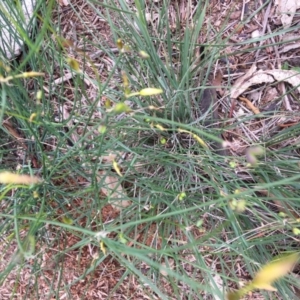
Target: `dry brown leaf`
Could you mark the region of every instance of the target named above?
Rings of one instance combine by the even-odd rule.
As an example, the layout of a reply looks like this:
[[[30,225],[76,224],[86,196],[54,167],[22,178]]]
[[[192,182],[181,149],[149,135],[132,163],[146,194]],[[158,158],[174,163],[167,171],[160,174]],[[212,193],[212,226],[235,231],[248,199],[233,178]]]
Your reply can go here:
[[[300,42],[296,43],[292,43],[291,45],[291,43],[284,45],[284,46],[280,52],[281,53],[285,53],[295,49],[299,49],[300,47]]]
[[[276,0],[275,3],[276,6],[277,4],[277,14],[281,19],[282,24],[285,29],[289,28],[291,26],[296,10],[300,8],[300,1],[298,0]]]
[[[68,6],[69,4],[69,0],[57,0],[57,1],[60,6]]]
[[[254,72],[255,72],[257,68],[255,64],[254,63],[251,67],[243,76],[238,78],[235,82],[231,90],[231,98],[232,98],[236,99],[241,93],[240,94],[239,89],[242,89],[242,85],[246,82],[248,81],[248,79],[252,77]],[[243,91],[245,90],[244,88]]]
[[[264,99],[265,103],[267,103],[271,102],[275,99],[279,98],[278,90],[277,89],[273,87],[268,87],[270,88],[267,88],[264,95]]]
[[[243,76],[236,81],[233,86],[231,92],[231,98],[235,99],[251,86],[254,85],[264,83],[272,83],[276,81],[281,82],[286,82],[295,87],[300,94],[300,89],[299,85],[300,79],[300,73],[296,71],[290,70],[282,70],[278,69],[270,70],[260,70],[256,72],[252,72],[252,66],[250,70]]]
[[[291,33],[287,33],[283,36],[281,41],[284,42],[282,46],[282,49],[280,49],[280,53],[285,53],[292,50],[297,49],[299,49],[300,47],[299,37],[299,33],[297,34]]]
[[[16,140],[21,141],[21,143],[23,143],[22,141],[24,140],[17,131],[14,126],[9,120],[4,120],[2,124],[8,131]]]
[[[100,171],[99,181],[103,184],[100,188],[102,193],[109,198],[109,202],[115,210],[119,212],[123,208],[124,208],[128,207],[131,203],[131,201],[129,200],[127,195],[120,183],[118,178],[117,177],[108,175],[105,171]]]
[[[300,93],[300,89],[299,85],[300,79],[300,74],[298,71],[290,70],[285,70],[275,69],[273,70],[265,71],[265,73],[270,75],[274,77],[275,79],[276,80],[281,82],[283,81],[287,82],[298,90],[299,94]]]

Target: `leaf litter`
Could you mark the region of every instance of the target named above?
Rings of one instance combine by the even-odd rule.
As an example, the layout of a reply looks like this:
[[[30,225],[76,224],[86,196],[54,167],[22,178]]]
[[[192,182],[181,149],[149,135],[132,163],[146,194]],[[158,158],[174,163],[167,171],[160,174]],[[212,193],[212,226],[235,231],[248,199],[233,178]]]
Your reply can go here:
[[[275,85],[279,82],[286,82],[299,91],[299,76],[297,71],[277,69],[265,69],[263,62],[270,54],[276,52],[276,46],[270,46],[260,53],[257,64],[253,64],[253,54],[235,55],[230,63],[232,74],[226,74],[225,70],[228,66],[223,67],[221,62],[218,73],[223,75],[223,85],[219,75],[216,83],[224,87],[232,85],[233,77],[239,72],[245,75],[233,84],[230,91],[230,99],[235,99],[244,93],[252,86],[259,85],[262,89],[266,83]],[[86,296],[106,299],[126,270],[113,258],[107,257],[94,274],[89,276],[81,282],[74,282],[70,290],[71,294],[75,297],[81,297],[86,284],[91,284]],[[249,36],[253,39],[261,37],[257,31],[262,30],[255,22],[242,26],[238,20],[243,18],[252,8],[253,3],[248,3],[240,9],[241,1],[232,1],[236,15],[224,33],[224,36],[237,43],[228,45],[223,51],[229,53],[241,50],[246,50],[249,46],[239,42],[245,42]],[[120,181],[121,177],[109,175],[106,171],[99,170],[99,182],[104,183],[100,189],[104,196],[110,198],[111,202],[102,209],[102,217],[104,222],[112,220],[125,208],[131,204],[127,198],[128,196]],[[64,264],[68,271],[63,274],[63,283],[71,282],[86,270],[98,253],[90,244],[82,249],[74,249],[64,256]],[[74,235],[69,234],[61,236],[66,245],[61,244],[53,245],[53,249],[44,249],[43,263],[45,268],[52,268],[53,270],[45,273],[48,278],[55,276],[55,267],[61,263],[53,253],[75,246],[78,241]],[[280,17],[280,21],[285,28],[290,27],[293,21],[294,13],[298,7],[296,1],[289,1],[289,12],[283,9],[282,1],[276,1],[278,8],[277,12]],[[221,25],[225,17],[232,9],[227,3],[215,5],[216,1],[212,1],[211,19],[215,16],[216,28]],[[69,18],[73,23],[78,24],[77,33],[84,34],[84,27],[80,26],[81,20],[75,19],[75,15],[66,13],[61,24],[64,28],[66,36],[73,30],[68,30],[69,23],[65,21]],[[133,281],[126,278],[115,294],[115,299],[127,299],[128,286],[132,286]],[[103,33],[113,49],[114,41],[109,34],[110,30],[109,25],[102,22],[98,26],[104,28]],[[296,49],[298,44],[297,35],[295,35],[296,42],[290,42],[290,46],[284,45],[280,53],[287,53]],[[133,289],[137,299],[147,299],[143,291],[144,287],[136,285]],[[67,87],[65,95],[72,99],[72,84],[69,77],[65,80]],[[229,107],[233,104],[230,102],[222,107],[221,115],[230,110],[235,111],[239,107]],[[183,21],[186,17],[185,12],[187,6],[184,0],[179,3]],[[96,16],[89,10],[89,19],[85,20],[91,24],[90,28],[96,29],[96,25],[92,23]],[[42,292],[47,299],[47,281],[45,280],[40,286]],[[110,59],[104,55],[104,64],[107,64],[107,69],[112,68],[113,64]],[[29,278],[29,270],[24,269],[21,274],[21,278],[25,281]],[[82,1],[76,1],[75,5],[79,10],[86,7]],[[150,14],[146,12],[147,21],[153,23],[157,22],[158,15],[156,14],[154,19],[149,19]],[[57,286],[60,295],[63,299],[67,294],[62,287]],[[91,84],[87,92],[92,96],[97,93]],[[16,290],[21,296],[26,287],[19,285]],[[249,299],[262,299],[259,294],[252,293]],[[60,5],[65,6],[69,5],[68,1],[58,0]],[[55,229],[50,226],[48,228],[53,235],[58,234]],[[217,272],[214,278],[220,286],[220,277]],[[13,286],[14,277],[10,275],[8,282]],[[175,29],[176,23],[176,16],[171,14]],[[88,51],[92,57],[94,50],[92,45]],[[77,199],[79,207],[83,208],[81,199]],[[263,20],[263,11],[257,17]],[[6,291],[2,287],[0,290],[4,296]],[[256,66],[251,69],[247,71],[248,65]],[[220,86],[219,93],[226,94]],[[251,128],[252,124],[250,122],[244,126]],[[89,76],[94,77],[92,67]],[[87,185],[84,179],[76,179]],[[141,243],[145,233],[139,236]],[[244,154],[243,152],[233,151],[232,153]],[[242,106],[243,113],[249,113]],[[78,263],[79,268],[74,265],[74,261]],[[153,229],[153,237],[157,231]],[[61,74],[56,74],[59,80]],[[46,263],[52,261],[52,266]],[[206,22],[210,21],[208,15]],[[101,76],[106,76],[104,71]],[[226,138],[231,138],[229,133]],[[168,292],[172,295],[172,289]],[[12,243],[10,246],[17,247]],[[257,65],[260,69],[257,72]],[[58,215],[63,212],[58,211]],[[96,279],[101,277],[101,281]],[[267,20],[271,22],[268,16]],[[259,134],[260,130],[255,133]],[[131,290],[130,297],[133,291]]]

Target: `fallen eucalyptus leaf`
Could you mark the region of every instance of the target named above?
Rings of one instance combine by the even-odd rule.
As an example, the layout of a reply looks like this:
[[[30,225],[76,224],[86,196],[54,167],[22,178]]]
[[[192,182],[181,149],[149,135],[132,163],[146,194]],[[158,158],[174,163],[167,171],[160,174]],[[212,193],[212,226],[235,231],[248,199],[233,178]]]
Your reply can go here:
[[[261,70],[254,72],[252,71],[256,69],[252,66],[250,70],[243,76],[236,81],[233,86],[231,90],[231,98],[235,99],[250,87],[250,86],[263,83],[272,83],[276,81],[280,82],[284,81],[288,83],[297,89],[300,94],[300,89],[299,85],[300,79],[300,73],[296,71],[292,70],[282,70],[278,69],[270,70],[264,70],[266,71]]]

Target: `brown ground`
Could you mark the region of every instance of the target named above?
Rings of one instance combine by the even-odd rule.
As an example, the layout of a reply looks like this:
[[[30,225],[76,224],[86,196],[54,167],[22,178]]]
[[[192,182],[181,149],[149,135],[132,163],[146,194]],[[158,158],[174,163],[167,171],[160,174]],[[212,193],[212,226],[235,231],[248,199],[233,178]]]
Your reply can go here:
[[[80,246],[80,240],[74,233],[61,231],[55,226],[47,225],[45,229],[49,241],[54,240],[49,248],[46,244],[36,245],[39,261],[29,258],[25,267],[20,269],[16,266],[0,288],[1,299],[124,299],[144,300],[149,299],[160,299],[151,290],[142,285],[135,276],[126,274],[126,270],[112,254],[106,255],[91,243],[83,247]],[[113,65],[112,61],[91,44],[84,44],[80,37],[85,36],[87,40],[93,40],[93,34],[100,38],[114,51],[116,47],[108,24],[97,16],[91,7],[83,0],[73,0],[72,4],[77,12],[80,12],[80,20],[70,6],[59,7],[60,14],[53,14],[60,19],[65,48],[69,55],[80,61],[82,54],[81,50],[85,48],[85,55],[93,60],[93,65],[87,65],[85,70],[91,78],[95,78],[94,66],[100,70],[100,76],[105,78]],[[216,1],[210,1],[209,9],[210,15],[206,19],[207,26],[212,22],[217,30],[222,26],[225,17],[231,14],[227,29],[224,32],[224,36],[230,36],[229,41],[234,42],[248,39],[252,32],[256,29],[262,30],[261,25],[267,16],[265,9],[257,15],[257,22],[251,22],[244,26],[240,25],[239,19],[242,11],[243,1]],[[269,67],[276,64],[276,51],[271,47],[261,51],[238,54],[232,56],[231,71],[235,79],[245,69],[249,68],[253,61],[263,61],[268,60]],[[157,232],[157,224],[152,224],[144,230],[143,224],[138,227],[139,235],[130,237],[135,241],[152,247],[155,240],[155,247],[160,248],[160,238]],[[5,270],[17,248],[17,244],[10,242],[2,242],[0,246],[3,254],[0,260],[0,271]],[[236,137],[242,136],[238,128],[233,132],[226,132],[223,137],[231,143],[231,151],[237,154],[243,153],[245,146],[244,141]],[[119,212],[111,204],[103,206],[100,217],[95,211],[95,218],[101,217],[103,223],[108,222],[118,216]],[[78,212],[87,204],[80,199],[74,199],[74,205],[78,206],[78,211],[68,208],[72,219],[78,219]],[[236,111],[246,109],[241,102],[235,102],[231,107],[225,106],[220,110],[220,115],[224,114],[226,110]],[[187,1],[181,0],[179,4],[183,25],[187,18],[186,13]],[[166,281],[161,286],[165,293],[169,295],[169,299],[174,299],[172,288]],[[226,86],[229,81],[221,64],[218,72],[222,72],[220,85]],[[98,94],[93,84],[86,82],[87,94],[91,96]],[[30,273],[31,266],[37,263],[41,266],[41,273],[36,276]],[[71,80],[65,80],[65,84],[71,88],[66,90],[66,97],[72,100],[72,84]],[[243,47],[228,47],[223,51],[229,53],[245,49],[250,46],[246,45]],[[247,124],[251,126],[247,130],[255,130],[259,134],[261,124]],[[255,4],[250,1],[247,5],[247,13],[249,14],[255,10]],[[249,279],[248,275],[240,265],[240,278]],[[211,41],[214,37],[208,37],[203,31],[203,36],[199,37],[200,41]],[[192,232],[195,239],[203,234],[193,227]],[[99,264],[90,274],[84,275],[92,264]],[[197,276],[188,263],[185,270],[192,273],[193,277]],[[148,268],[146,263],[140,268],[146,275]],[[251,294],[248,299],[260,299],[258,294]],[[181,239],[185,234],[178,228],[177,236]],[[61,214],[60,209],[53,204],[53,210],[57,209],[57,217]],[[223,96],[227,90],[219,89],[219,96]],[[86,219],[77,221],[85,227]],[[96,225],[91,224],[91,229],[99,230]],[[265,90],[266,95],[275,91]],[[188,289],[188,286],[182,286],[181,289]],[[194,257],[185,256],[192,261]],[[170,265],[175,262],[169,261]]]

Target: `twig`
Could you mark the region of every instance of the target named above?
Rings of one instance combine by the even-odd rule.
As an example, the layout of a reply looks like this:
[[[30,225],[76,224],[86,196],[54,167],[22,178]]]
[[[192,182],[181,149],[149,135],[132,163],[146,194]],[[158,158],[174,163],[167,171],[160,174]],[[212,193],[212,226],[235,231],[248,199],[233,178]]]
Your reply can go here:
[[[262,37],[265,34],[268,22],[268,19],[270,14],[271,6],[272,2],[270,1],[267,8],[265,15],[264,14],[263,26],[261,34]],[[262,39],[259,44],[259,48],[257,52],[256,53],[256,57],[255,55],[256,60],[257,60],[261,50],[260,46],[261,47],[264,41]]]
[[[283,99],[285,106],[286,110],[291,111],[292,111],[292,109],[287,95],[286,94],[286,90],[285,85],[282,81],[280,84],[279,82],[279,86],[284,96],[284,101]],[[279,53],[276,43],[273,37],[271,36],[270,38],[273,44],[274,51],[276,56],[277,66],[278,69],[282,69],[280,68],[282,67]],[[270,27],[269,24],[267,25],[268,31],[271,35],[272,32]]]
[[[99,50],[94,53],[90,55],[90,59],[93,60],[96,58],[103,56],[103,55],[107,54],[107,51]],[[118,48],[112,48],[109,50],[113,53],[115,53],[119,52],[119,49]]]

